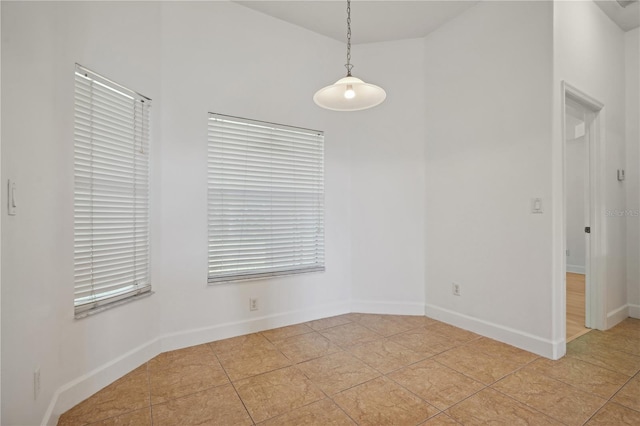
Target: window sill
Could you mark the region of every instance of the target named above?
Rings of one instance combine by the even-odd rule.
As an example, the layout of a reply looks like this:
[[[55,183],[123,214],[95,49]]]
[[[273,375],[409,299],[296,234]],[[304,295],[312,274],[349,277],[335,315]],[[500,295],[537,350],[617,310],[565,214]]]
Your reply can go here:
[[[216,278],[210,277],[208,279],[208,286],[213,286],[237,283],[242,282],[262,280],[295,275],[317,273],[324,273],[326,270],[325,266],[321,266],[317,267],[305,269],[273,272],[241,276],[217,277]]]
[[[156,292],[150,291],[146,291],[146,292],[130,297],[107,304],[78,313],[73,316],[76,320],[85,318],[110,309],[126,304],[130,303],[134,301],[148,297]]]

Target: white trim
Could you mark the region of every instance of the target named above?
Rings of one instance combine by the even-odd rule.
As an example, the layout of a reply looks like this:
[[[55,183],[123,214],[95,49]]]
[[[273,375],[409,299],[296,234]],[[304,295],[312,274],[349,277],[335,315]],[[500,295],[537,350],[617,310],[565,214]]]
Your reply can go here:
[[[85,374],[65,384],[56,390],[42,420],[42,425],[56,425],[60,415],[106,386],[153,358],[161,352],[160,338],[156,338]]]
[[[427,316],[482,335],[490,338],[554,360],[562,357],[565,353],[566,340],[562,339],[555,342],[547,339],[514,329],[477,318],[466,315],[433,305],[427,304],[425,312]]]
[[[351,307],[351,311],[361,313],[385,314],[396,315],[419,315],[421,316],[425,314],[425,307],[424,303],[410,302],[397,302],[375,301],[353,300]]]
[[[613,327],[625,319],[629,317],[629,305],[626,304],[612,311],[607,314],[606,323],[606,330]]]
[[[640,305],[629,304],[628,307],[628,316],[632,318],[640,319]]]
[[[558,116],[554,118],[552,157],[552,194],[553,204],[559,207],[552,210],[552,295],[551,299],[552,321],[552,338],[554,355],[562,356],[566,350],[566,240],[565,173],[565,108],[567,96],[597,114],[595,124],[589,130],[596,145],[589,155],[597,162],[590,164],[591,170],[591,223],[592,231],[589,236],[590,248],[590,261],[585,268],[588,281],[589,279],[587,300],[590,308],[586,310],[590,317],[590,327],[604,330],[606,321],[606,296],[604,290],[606,263],[605,255],[606,225],[604,218],[604,190],[605,174],[604,163],[606,147],[606,109],[602,103],[562,80],[558,100],[554,95],[554,102],[558,102],[560,109]]]
[[[160,336],[81,376],[65,384],[56,390],[42,421],[42,425],[56,425],[60,415],[101,389],[163,352],[245,334],[342,314],[350,312],[349,302],[340,302],[334,304],[324,305],[303,310],[286,312],[190,330]]]
[[[585,266],[577,265],[571,265],[567,264],[566,267],[566,272],[580,274],[585,274]]]
[[[574,100],[580,103],[584,106],[594,111],[598,111],[603,109],[605,105],[600,101],[568,83],[565,81],[563,81],[563,96],[568,96]]]
[[[172,333],[162,336],[162,352],[178,349],[200,344],[237,336],[319,319],[351,312],[349,302],[341,302],[333,304],[307,308],[303,310],[291,311],[238,321]]]

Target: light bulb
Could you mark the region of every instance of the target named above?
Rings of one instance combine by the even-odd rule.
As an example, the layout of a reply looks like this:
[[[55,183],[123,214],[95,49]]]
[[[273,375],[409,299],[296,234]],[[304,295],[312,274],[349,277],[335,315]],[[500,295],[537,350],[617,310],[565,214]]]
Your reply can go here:
[[[346,89],[344,93],[344,97],[347,99],[353,99],[355,96],[355,92],[353,89],[352,85],[348,84]]]

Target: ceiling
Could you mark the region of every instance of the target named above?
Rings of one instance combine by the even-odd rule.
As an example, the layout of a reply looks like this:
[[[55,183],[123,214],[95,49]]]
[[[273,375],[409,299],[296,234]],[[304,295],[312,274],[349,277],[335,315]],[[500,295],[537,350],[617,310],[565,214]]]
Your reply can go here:
[[[408,1],[395,0],[379,1],[352,0],[351,9],[353,43],[366,43],[423,37],[477,3],[478,1]],[[346,41],[346,0],[337,0],[268,1],[236,1],[237,3],[342,42]]]
[[[417,0],[410,1],[398,0],[352,0],[351,11],[353,36],[352,40],[353,44],[387,41],[423,37],[479,2],[451,0],[445,1]],[[340,41],[346,41],[346,0],[250,1],[235,1],[247,7]],[[595,0],[599,7],[625,31],[640,26],[640,17],[639,4],[636,2],[624,8],[615,0]]]
[[[640,26],[640,4],[637,0],[623,8],[617,0],[595,0],[595,3],[619,26],[622,30],[627,31],[636,28]]]

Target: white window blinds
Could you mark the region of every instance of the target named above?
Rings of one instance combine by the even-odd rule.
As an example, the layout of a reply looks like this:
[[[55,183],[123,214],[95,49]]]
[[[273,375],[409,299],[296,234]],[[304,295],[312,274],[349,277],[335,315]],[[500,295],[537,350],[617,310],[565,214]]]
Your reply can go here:
[[[149,177],[149,118],[150,100],[80,66],[76,66],[75,85],[74,175],[75,179],[74,206],[74,250],[75,306],[76,316],[82,316],[88,311],[150,290],[149,263],[149,211],[148,207]]]
[[[212,284],[229,281],[324,270],[324,136],[322,132],[214,114],[210,114],[208,129],[208,282]]]

